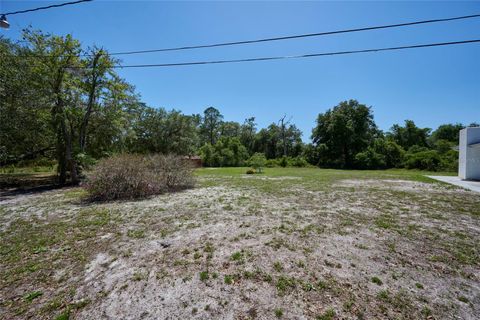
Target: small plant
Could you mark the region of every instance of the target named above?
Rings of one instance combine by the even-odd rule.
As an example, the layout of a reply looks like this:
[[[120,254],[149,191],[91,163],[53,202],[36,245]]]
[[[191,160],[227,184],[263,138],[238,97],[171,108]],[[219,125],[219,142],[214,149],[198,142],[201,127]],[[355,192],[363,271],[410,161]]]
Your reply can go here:
[[[424,286],[420,283],[416,283],[415,286],[419,289],[424,289]]]
[[[249,165],[253,168],[254,172],[261,173],[263,172],[263,167],[265,167],[267,161],[265,155],[262,153],[255,153],[248,161]]]
[[[144,279],[145,279],[145,275],[142,273],[138,271],[134,273],[132,279],[135,281],[140,281]]]
[[[290,278],[283,276],[282,276],[277,280],[276,287],[280,295],[282,295],[286,293],[288,289],[294,289],[296,285],[296,282],[294,278]]]
[[[200,271],[199,277],[200,275],[200,280],[204,282],[209,279],[209,275],[208,271],[202,271],[201,273]]]
[[[238,251],[234,253],[233,253],[230,258],[233,261],[241,261],[243,258],[243,253],[239,251]]]
[[[127,235],[129,237],[138,239],[143,238],[145,238],[145,232],[142,230],[128,230]]]
[[[232,275],[226,275],[225,274],[224,279],[225,284],[231,285],[232,283],[233,285],[233,280],[234,280]]]
[[[377,294],[377,298],[382,301],[386,302],[390,301],[390,295],[388,290],[382,290]]]
[[[273,266],[275,270],[275,271],[280,272],[283,270],[283,266],[282,266],[281,262],[277,261],[278,262],[275,262]]]
[[[248,169],[246,172],[246,174],[255,174],[255,170],[253,169]]]
[[[460,296],[459,295],[458,300],[464,303],[469,303],[469,299],[464,296]]]
[[[274,314],[275,312],[275,316],[278,318],[281,318],[283,315],[283,310],[281,309],[275,309]]]
[[[336,314],[334,310],[330,308],[331,309],[328,309],[321,315],[317,317],[317,320],[333,320]]]
[[[371,281],[376,284],[378,285],[382,285],[383,283],[380,278],[379,278],[375,276],[371,278]]]
[[[35,299],[43,295],[43,292],[39,291],[34,291],[27,294],[23,297],[25,301],[30,302],[31,302]]]
[[[66,310],[56,317],[55,320],[69,320],[70,316],[70,309],[66,308],[68,309]]]
[[[195,252],[193,256],[194,259],[198,259],[203,256],[202,255],[200,252]]]

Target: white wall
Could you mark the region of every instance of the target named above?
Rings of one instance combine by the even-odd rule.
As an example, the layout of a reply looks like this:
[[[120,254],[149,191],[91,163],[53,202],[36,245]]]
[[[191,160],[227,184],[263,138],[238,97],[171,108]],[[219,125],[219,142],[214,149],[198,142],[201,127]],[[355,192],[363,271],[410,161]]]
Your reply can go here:
[[[470,180],[480,180],[480,127],[473,127],[469,128],[466,128],[460,131],[459,146],[459,170],[458,174],[461,179]]]

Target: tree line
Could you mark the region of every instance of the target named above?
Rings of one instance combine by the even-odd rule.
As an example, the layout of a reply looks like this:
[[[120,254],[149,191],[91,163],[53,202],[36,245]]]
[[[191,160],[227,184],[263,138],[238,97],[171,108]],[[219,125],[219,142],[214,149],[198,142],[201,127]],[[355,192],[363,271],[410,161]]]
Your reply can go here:
[[[202,114],[187,115],[178,110],[151,107],[142,102],[134,87],[117,74],[114,67],[119,62],[104,49],[95,46],[84,49],[79,42],[70,36],[59,36],[26,29],[23,34],[25,42],[21,45],[0,37],[0,162],[2,166],[41,160],[56,161],[60,183],[78,181],[84,168],[98,159],[117,153],[156,153],[201,156],[205,166],[241,166],[247,164],[250,157],[259,153],[266,157],[268,165],[314,166],[353,169],[371,169],[401,167],[435,170],[455,170],[457,154],[452,148],[458,142],[458,131],[465,126],[458,124],[445,124],[434,130],[417,127],[413,121],[407,120],[403,125],[395,124],[388,133],[379,130],[374,121],[372,109],[355,100],[345,101],[319,115],[311,135],[311,143],[303,143],[301,131],[285,115],[265,128],[258,128],[253,115],[242,123],[226,121],[218,109],[209,106]]]

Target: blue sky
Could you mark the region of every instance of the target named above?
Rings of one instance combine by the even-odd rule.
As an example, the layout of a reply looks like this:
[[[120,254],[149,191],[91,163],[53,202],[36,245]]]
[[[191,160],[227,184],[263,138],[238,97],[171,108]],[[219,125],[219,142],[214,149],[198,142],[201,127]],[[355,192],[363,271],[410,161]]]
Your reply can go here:
[[[480,43],[457,46],[307,59],[169,68],[129,69],[119,70],[120,75],[136,86],[143,99],[149,106],[179,109],[188,114],[200,113],[208,106],[214,106],[224,114],[226,120],[243,121],[246,117],[255,116],[260,127],[276,121],[284,114],[294,117],[292,121],[304,132],[304,139],[308,140],[317,115],[343,100],[354,99],[373,107],[375,121],[381,129],[387,130],[394,124],[412,118],[419,126],[434,128],[443,123],[463,123],[480,122]],[[6,37],[18,40],[22,28],[29,26],[56,34],[72,33],[85,46],[96,44],[112,51],[125,51],[202,44],[325,31],[480,13],[480,2],[265,2],[222,2],[106,1],[99,0],[74,6],[10,16],[11,29],[0,31]],[[288,55],[473,39],[480,39],[480,19],[469,20],[402,28],[241,46],[128,56],[123,57],[123,64],[178,62],[217,59],[230,59],[277,55]],[[6,12],[66,1],[0,1],[0,11]]]

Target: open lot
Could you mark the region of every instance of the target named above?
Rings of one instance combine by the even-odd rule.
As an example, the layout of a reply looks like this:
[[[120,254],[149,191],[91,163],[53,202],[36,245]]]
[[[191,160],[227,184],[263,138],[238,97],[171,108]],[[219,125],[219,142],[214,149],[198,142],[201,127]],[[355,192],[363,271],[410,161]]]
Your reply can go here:
[[[85,203],[83,189],[73,188],[4,196],[0,201],[0,314],[3,319],[27,318],[92,319],[270,319],[278,317],[284,319],[477,319],[480,312],[480,195],[431,180],[414,171],[345,171],[314,169],[267,169],[262,175],[244,175],[245,168],[199,169],[197,188],[178,193],[161,195],[140,201],[99,203]]]

